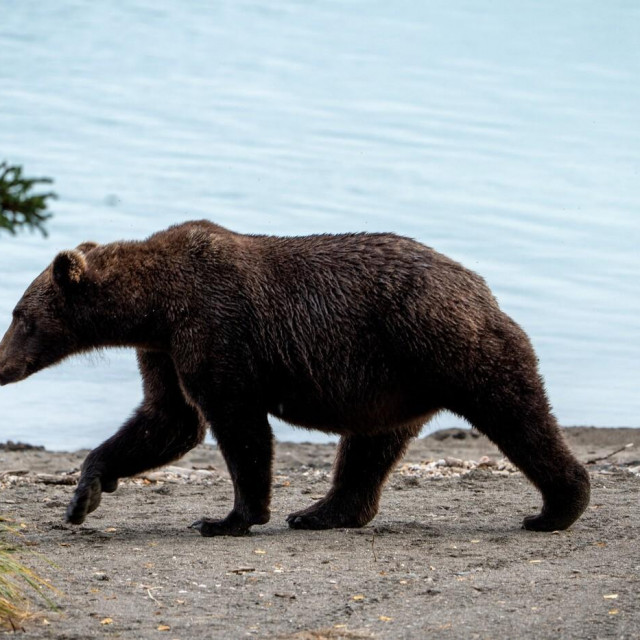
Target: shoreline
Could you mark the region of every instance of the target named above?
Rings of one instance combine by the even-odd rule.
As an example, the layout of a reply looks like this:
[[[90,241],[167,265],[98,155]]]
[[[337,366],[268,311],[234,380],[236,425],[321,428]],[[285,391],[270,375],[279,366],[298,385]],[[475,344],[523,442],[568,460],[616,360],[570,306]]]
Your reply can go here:
[[[75,448],[71,447],[51,449],[44,445],[29,441],[16,440],[8,439],[0,442],[0,451],[37,450],[45,451],[49,453],[65,453],[70,454],[78,452],[88,452],[92,448],[84,447]],[[640,434],[640,426],[605,426],[583,425],[560,426],[561,431],[566,435],[579,432],[592,433],[601,431],[622,433],[626,432],[631,435],[636,431]],[[474,427],[464,427],[455,426],[451,427],[438,427],[433,430],[429,429],[423,434],[418,435],[414,440],[426,440],[433,437],[437,440],[443,439],[453,434],[472,434],[478,437],[484,437],[476,431]],[[339,434],[323,434],[336,440],[330,441],[318,441],[312,438],[306,441],[303,437],[293,440],[279,439],[274,432],[274,443],[285,445],[334,445],[339,439]],[[314,434],[319,432],[301,427],[295,427],[301,435],[308,433]],[[215,445],[214,441],[210,442],[204,441],[204,445]],[[461,440],[465,436],[460,436]]]

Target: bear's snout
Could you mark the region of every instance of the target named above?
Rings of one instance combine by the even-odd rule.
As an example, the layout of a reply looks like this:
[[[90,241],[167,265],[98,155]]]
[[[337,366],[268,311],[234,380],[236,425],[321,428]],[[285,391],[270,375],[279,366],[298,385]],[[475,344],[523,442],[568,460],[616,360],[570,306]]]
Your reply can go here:
[[[0,345],[0,386],[19,381],[25,378],[29,375],[29,363],[27,359],[23,357],[17,357],[16,350],[9,345],[5,344],[5,339]]]
[[[27,363],[25,358],[19,356],[19,346],[16,339],[16,324],[14,320],[9,328],[0,342],[0,386],[21,380],[27,376]]]
[[[19,381],[27,376],[27,366],[16,366],[9,364],[0,364],[0,386],[4,386],[4,385]]]

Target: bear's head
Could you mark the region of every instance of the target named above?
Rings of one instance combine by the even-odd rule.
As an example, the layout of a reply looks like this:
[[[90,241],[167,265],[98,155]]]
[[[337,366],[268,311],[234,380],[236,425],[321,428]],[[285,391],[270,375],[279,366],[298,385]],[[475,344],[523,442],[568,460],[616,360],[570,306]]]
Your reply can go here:
[[[75,249],[59,253],[50,266],[32,282],[14,309],[12,322],[0,343],[0,385],[19,381],[34,373],[90,346],[84,343],[79,316],[84,314],[90,298],[88,291],[91,285],[90,279],[86,277],[87,267],[86,254],[96,247],[95,243],[83,243]]]

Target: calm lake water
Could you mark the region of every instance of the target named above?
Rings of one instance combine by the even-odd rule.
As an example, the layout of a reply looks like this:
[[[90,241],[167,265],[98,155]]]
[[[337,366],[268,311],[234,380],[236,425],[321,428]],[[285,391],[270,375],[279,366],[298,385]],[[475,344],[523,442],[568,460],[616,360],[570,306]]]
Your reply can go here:
[[[53,176],[58,194],[47,240],[37,235],[0,236],[0,333],[8,326],[12,308],[29,282],[48,264],[56,252],[88,239],[100,241],[140,238],[181,220],[205,217],[239,231],[281,234],[388,230],[410,235],[482,273],[507,311],[531,334],[556,412],[563,425],[640,426],[640,4],[635,0],[596,0],[399,1],[184,1],[118,0],[109,3],[23,0],[4,4],[0,24],[0,158],[24,165],[27,174]],[[96,446],[130,414],[142,395],[132,352],[112,351],[100,356],[76,358],[19,384],[0,388],[0,440],[15,439],[62,449]],[[279,439],[312,440],[322,436],[273,423]],[[445,413],[436,422],[441,427],[460,423]]]

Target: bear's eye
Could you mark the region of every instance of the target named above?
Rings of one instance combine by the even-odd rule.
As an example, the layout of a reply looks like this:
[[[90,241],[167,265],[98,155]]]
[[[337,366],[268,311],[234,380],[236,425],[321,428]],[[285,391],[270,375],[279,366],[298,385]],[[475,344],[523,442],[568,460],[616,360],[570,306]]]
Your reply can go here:
[[[34,322],[30,318],[21,315],[18,319],[23,333],[28,336],[34,332],[35,326]]]
[[[26,313],[19,309],[13,312],[14,321],[17,323],[17,327],[23,335],[28,336],[35,332],[36,327],[34,320]]]

